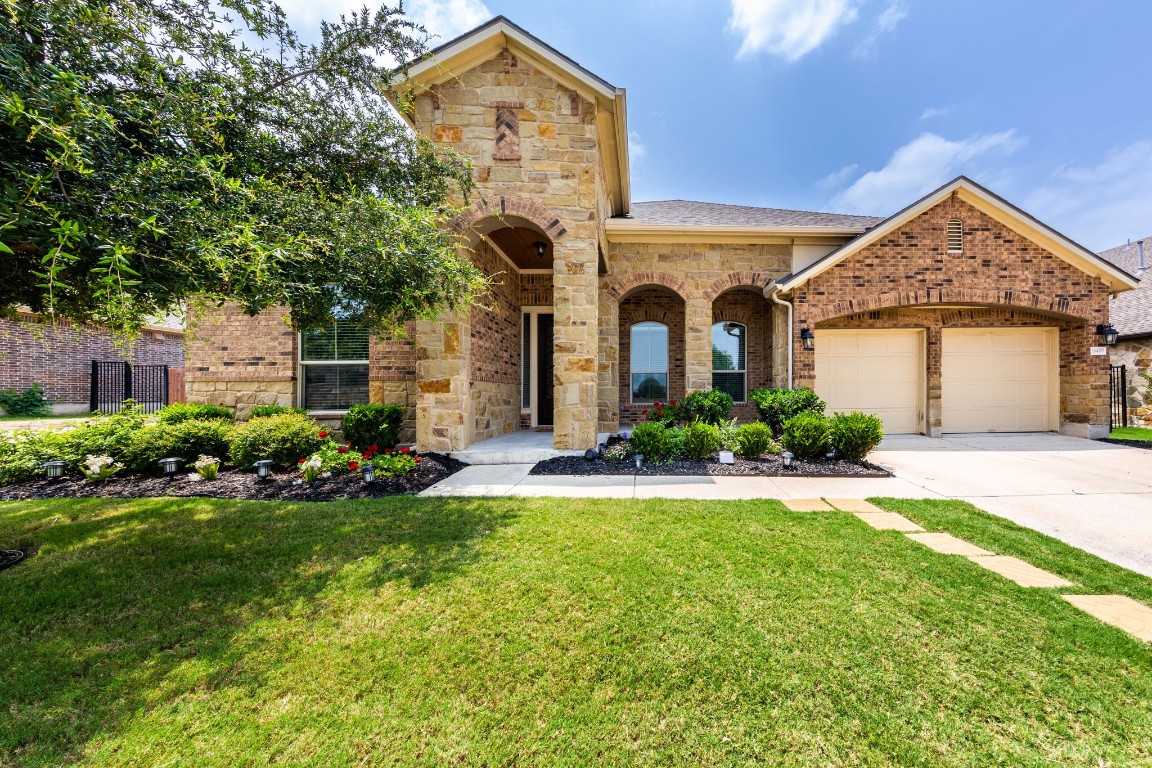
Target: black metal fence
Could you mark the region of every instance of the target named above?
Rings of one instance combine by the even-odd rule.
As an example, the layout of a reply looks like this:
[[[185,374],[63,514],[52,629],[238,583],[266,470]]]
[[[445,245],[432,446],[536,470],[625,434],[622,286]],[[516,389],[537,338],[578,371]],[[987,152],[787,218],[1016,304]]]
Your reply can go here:
[[[1125,365],[1111,366],[1110,375],[1110,429],[1129,426],[1127,402],[1127,371]]]
[[[125,400],[132,399],[148,413],[155,412],[169,403],[168,365],[132,365],[126,362],[92,360],[91,376],[90,407],[91,411],[109,414],[121,412]]]

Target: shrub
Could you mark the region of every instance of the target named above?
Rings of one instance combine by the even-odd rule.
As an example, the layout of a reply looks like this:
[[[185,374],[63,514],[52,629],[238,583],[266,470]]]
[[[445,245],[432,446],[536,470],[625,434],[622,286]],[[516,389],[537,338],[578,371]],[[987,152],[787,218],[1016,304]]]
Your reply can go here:
[[[24,390],[8,389],[0,390],[0,408],[9,416],[24,416],[35,417],[52,415],[51,401],[45,397],[41,383],[33,383]]]
[[[61,460],[77,464],[87,455],[110,456],[117,461],[121,461],[130,456],[137,438],[137,434],[145,425],[145,417],[141,408],[130,401],[125,401],[125,405],[120,413],[83,423],[75,428],[60,433],[63,444]]]
[[[721,444],[721,449],[729,451],[736,451],[738,447],[737,435],[739,429],[737,425],[737,420],[734,418],[718,425]]]
[[[65,461],[74,468],[82,457],[74,453],[72,447],[65,439],[66,433],[58,431],[40,431],[23,430],[14,432],[0,432],[0,485],[7,485],[43,476],[43,470],[41,465],[45,462],[58,460]]]
[[[633,430],[631,440],[632,452],[644,455],[646,459],[654,461],[666,460],[673,455],[673,437],[669,429],[658,423],[649,422],[637,425]]]
[[[671,427],[667,429],[669,443],[668,454],[666,458],[670,460],[685,455],[684,438],[684,429],[677,427]]]
[[[170,457],[178,457],[191,464],[198,456],[223,457],[229,454],[229,437],[233,426],[223,419],[211,418],[206,419],[191,419],[174,423],[149,425],[139,430],[132,445],[123,459],[125,464],[133,470],[142,471],[155,470],[160,459]]]
[[[761,421],[743,425],[736,432],[736,452],[741,456],[747,458],[756,458],[771,451],[775,446],[770,428]]]
[[[784,423],[782,441],[784,448],[800,459],[811,459],[820,456],[826,452],[829,440],[829,421],[823,415],[810,411],[804,411],[794,416]]]
[[[780,389],[762,389],[754,390],[749,394],[749,398],[757,408],[761,420],[769,426],[774,437],[778,438],[782,435],[785,422],[800,413],[809,412],[824,415],[825,403],[812,391],[804,387],[790,390]]]
[[[256,406],[252,409],[250,414],[250,418],[263,418],[289,412],[297,413],[303,415],[307,415],[307,410],[302,408],[297,408],[274,404]]]
[[[644,417],[650,422],[661,424],[662,426],[671,427],[680,417],[680,410],[676,401],[672,401],[668,403],[656,402],[650,408],[643,411]]]
[[[406,412],[406,407],[396,404],[363,404],[352,406],[340,423],[344,439],[357,449],[364,450],[373,445],[383,448],[393,447],[398,442],[401,428]]]
[[[830,418],[830,442],[841,458],[853,461],[861,461],[880,443],[884,435],[882,421],[877,416],[858,412],[853,412],[848,414],[836,413]]]
[[[207,420],[211,419],[231,421],[235,418],[233,414],[228,408],[222,406],[198,403],[173,403],[159,410],[156,414],[156,418],[159,422],[167,424],[176,424],[191,420]]]
[[[683,428],[683,439],[684,453],[689,457],[695,459],[705,459],[720,448],[721,444],[720,429],[715,425],[700,421],[694,421]]]
[[[239,468],[247,469],[258,460],[271,460],[281,467],[295,466],[300,458],[310,456],[318,451],[325,444],[325,438],[320,436],[320,428],[310,417],[296,413],[283,413],[269,417],[250,420],[232,430],[229,454],[232,463]]]
[[[730,395],[720,390],[715,389],[707,391],[694,392],[683,398],[679,403],[679,419],[689,422],[698,421],[714,425],[718,425],[726,421],[733,406],[733,400]]]
[[[416,468],[421,461],[420,457],[404,449],[394,452],[388,451],[371,458],[372,463],[375,467],[378,475],[389,477],[400,477],[406,475]]]

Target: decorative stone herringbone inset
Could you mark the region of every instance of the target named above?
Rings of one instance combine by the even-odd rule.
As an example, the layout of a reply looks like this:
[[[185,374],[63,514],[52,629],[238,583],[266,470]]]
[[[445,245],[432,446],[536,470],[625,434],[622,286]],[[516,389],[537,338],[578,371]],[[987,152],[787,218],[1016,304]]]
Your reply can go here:
[[[783,499],[782,502],[786,508],[792,511],[800,512],[833,511],[833,508],[821,499]]]
[[[1108,624],[1112,625],[1145,642],[1152,642],[1152,608],[1126,596],[1118,595],[1063,595],[1064,599],[1077,608]]]
[[[1073,586],[1072,582],[1013,557],[997,555],[990,556],[968,557],[971,561],[1014,582],[1019,586],[1045,588]]]
[[[969,556],[988,556],[993,554],[970,543],[946,533],[909,533],[908,538],[926,546],[935,551],[943,554]]]
[[[891,530],[905,532],[924,532],[922,527],[899,514],[888,512],[856,512],[855,516],[876,530]]]

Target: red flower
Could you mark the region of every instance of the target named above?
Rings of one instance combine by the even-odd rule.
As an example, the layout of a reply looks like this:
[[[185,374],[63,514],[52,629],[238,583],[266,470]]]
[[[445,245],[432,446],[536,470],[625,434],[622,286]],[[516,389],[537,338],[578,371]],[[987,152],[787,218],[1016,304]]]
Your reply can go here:
[[[384,452],[386,454],[392,454],[394,450],[390,449],[385,449]]]
[[[675,406],[677,403],[677,401],[676,400],[672,400],[670,404],[671,406]]]
[[[642,412],[642,415],[646,416],[649,414],[649,410],[648,409],[644,409]]]
[[[328,431],[322,431],[319,433],[319,437],[323,438],[328,437],[329,433]]]
[[[410,453],[410,449],[406,447],[398,449],[400,450],[398,451],[403,454],[408,454]]]
[[[372,453],[378,452],[379,448],[376,444],[371,444],[368,449],[369,451],[374,452]]]
[[[345,446],[341,446],[337,448],[338,453],[343,454],[347,453],[349,449]]]
[[[359,463],[353,460],[348,462],[348,469],[351,471],[355,471],[359,469]]]
[[[421,457],[417,456],[413,458],[416,463],[420,463],[421,461]]]
[[[305,463],[306,459],[305,458],[301,458],[298,460],[298,464],[302,464]]]

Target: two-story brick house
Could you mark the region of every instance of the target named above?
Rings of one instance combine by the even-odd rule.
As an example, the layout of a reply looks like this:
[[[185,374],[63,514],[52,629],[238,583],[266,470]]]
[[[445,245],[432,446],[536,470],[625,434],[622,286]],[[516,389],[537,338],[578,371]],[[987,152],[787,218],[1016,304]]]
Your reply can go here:
[[[189,342],[189,398],[236,406],[241,415],[255,403],[278,401],[327,412],[359,400],[403,402],[411,409],[410,433],[422,450],[457,450],[513,430],[552,428],[555,448],[580,449],[595,445],[598,434],[635,422],[650,403],[714,387],[730,391],[743,418],[754,415],[746,394],[759,386],[813,386],[835,410],[863,410],[882,414],[889,432],[1057,431],[1098,436],[1108,425],[1108,358],[1096,329],[1108,321],[1108,296],[1136,285],[1132,277],[964,177],[956,180],[887,219],[678,201],[633,203],[630,198],[626,94],[500,16],[439,48],[411,67],[405,85],[413,107],[404,115],[415,130],[472,160],[480,197],[453,226],[472,259],[493,277],[491,293],[472,310],[413,324],[405,341],[370,340],[340,321],[329,333],[298,335],[275,312],[254,319],[227,312],[201,318]]]

